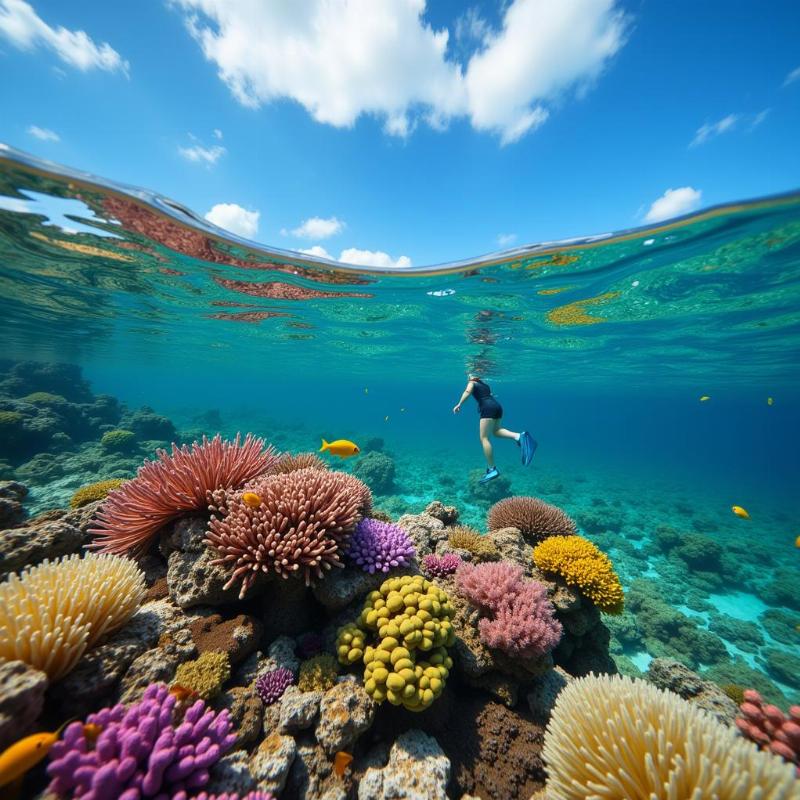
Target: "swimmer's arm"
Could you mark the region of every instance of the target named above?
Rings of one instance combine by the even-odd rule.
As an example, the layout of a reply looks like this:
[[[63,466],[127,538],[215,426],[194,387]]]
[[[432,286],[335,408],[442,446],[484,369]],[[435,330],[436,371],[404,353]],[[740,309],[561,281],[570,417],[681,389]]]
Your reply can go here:
[[[473,382],[469,381],[458,403],[453,410],[454,414],[459,412],[462,405],[468,397],[472,394],[473,386]]]

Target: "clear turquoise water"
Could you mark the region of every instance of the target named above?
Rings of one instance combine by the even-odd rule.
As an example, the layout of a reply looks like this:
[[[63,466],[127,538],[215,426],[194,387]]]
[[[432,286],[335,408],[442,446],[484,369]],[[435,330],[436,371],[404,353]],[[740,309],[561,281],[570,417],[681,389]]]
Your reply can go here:
[[[714,613],[757,623],[764,638],[753,650],[722,636],[729,656],[768,676],[788,701],[800,698],[800,675],[779,678],[764,662],[770,646],[800,660],[799,636],[774,640],[763,615],[776,608],[800,621],[800,594],[776,604],[773,580],[800,578],[800,491],[800,194],[731,205],[646,230],[540,245],[439,267],[391,272],[333,265],[252,245],[214,229],[161,198],[34,161],[13,150],[0,153],[0,336],[4,358],[79,364],[97,392],[113,394],[132,407],[146,404],[173,420],[186,438],[198,432],[197,416],[217,408],[225,434],[252,429],[286,450],[318,449],[321,436],[363,442],[379,436],[398,467],[394,486],[377,498],[390,513],[418,512],[435,497],[458,506],[465,521],[481,527],[491,500],[476,493],[474,471],[483,469],[474,407],[452,414],[469,369],[485,375],[505,409],[507,427],[531,430],[541,444],[531,467],[523,470],[513,443],[497,441],[497,461],[510,493],[536,495],[562,506],[614,560],[627,589],[638,578],[705,629]],[[710,538],[740,565],[741,572],[708,585],[654,546],[654,530],[664,525]],[[63,502],[91,475],[83,473],[32,488],[34,511]],[[650,639],[619,647],[620,665],[645,667],[651,656],[665,654]],[[733,504],[747,507],[752,519],[742,521],[729,510]]]

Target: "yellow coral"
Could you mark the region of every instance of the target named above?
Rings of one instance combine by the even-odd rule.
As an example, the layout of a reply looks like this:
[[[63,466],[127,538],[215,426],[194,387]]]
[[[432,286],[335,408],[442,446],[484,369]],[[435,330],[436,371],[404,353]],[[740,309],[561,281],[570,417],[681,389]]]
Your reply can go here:
[[[559,574],[568,584],[575,586],[603,612],[611,614],[619,614],[623,611],[624,597],[622,587],[610,559],[591,542],[580,536],[552,536],[534,547],[533,556],[534,563],[542,572]]]
[[[82,507],[94,501],[105,499],[110,492],[125,483],[125,479],[108,479],[110,480],[101,481],[84,486],[77,490],[73,495],[70,501],[70,507],[75,508]]]
[[[224,684],[229,680],[231,673],[230,661],[227,653],[219,651],[209,651],[200,655],[198,659],[181,664],[177,669],[174,680],[174,684],[184,687],[197,693],[201,699],[207,700],[216,695]]]
[[[465,550],[471,553],[480,561],[492,560],[499,557],[499,552],[493,540],[492,539],[482,535],[477,531],[467,526],[457,526],[452,529],[448,539],[449,546],[455,549],[460,549]]]
[[[321,654],[305,661],[301,664],[298,675],[297,685],[301,692],[318,691],[326,691],[334,686],[338,670],[336,660],[330,654]]]
[[[137,610],[145,591],[144,574],[133,560],[119,556],[87,554],[84,558],[74,555],[52,562],[46,561],[19,574],[10,575],[8,581],[0,586],[0,660],[20,660],[46,673],[51,681],[56,681],[71,670],[86,650],[103,636],[120,628]]]

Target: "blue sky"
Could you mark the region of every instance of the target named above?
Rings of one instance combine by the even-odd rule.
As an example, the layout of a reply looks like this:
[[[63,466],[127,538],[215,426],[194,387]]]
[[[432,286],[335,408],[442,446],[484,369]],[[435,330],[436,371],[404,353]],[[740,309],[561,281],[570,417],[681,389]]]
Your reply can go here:
[[[83,0],[0,0],[0,141],[49,159],[171,196],[219,224],[261,242],[364,262],[420,265],[471,256],[519,244],[621,229],[708,205],[798,188],[800,181],[800,14],[796,2],[558,0],[515,0],[501,4],[407,0],[287,3],[250,0],[142,0],[134,5]]]

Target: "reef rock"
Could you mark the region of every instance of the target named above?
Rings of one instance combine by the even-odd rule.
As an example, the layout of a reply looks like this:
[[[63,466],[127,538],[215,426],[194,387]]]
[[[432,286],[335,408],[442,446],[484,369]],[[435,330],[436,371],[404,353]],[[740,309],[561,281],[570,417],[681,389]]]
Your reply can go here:
[[[400,517],[396,524],[407,532],[413,541],[417,553],[417,557],[420,561],[424,556],[435,552],[437,544],[441,541],[446,541],[448,534],[442,521],[426,513],[415,515],[407,514]]]
[[[543,724],[548,722],[559,692],[574,678],[558,666],[536,679],[531,690],[527,695],[527,702],[533,718]]]
[[[454,525],[458,520],[459,514],[458,509],[454,506],[445,506],[440,500],[433,500],[425,509],[425,514],[441,521],[446,526]]]
[[[354,795],[347,790],[352,781],[348,773],[343,777],[336,776],[332,768],[332,759],[320,746],[303,745],[298,748],[288,781],[286,794],[290,797],[303,798],[303,800],[346,800]]]
[[[277,639],[271,643],[268,649],[267,657],[263,662],[258,665],[258,674],[264,671],[268,671],[280,668],[285,668],[297,674],[300,664],[299,660],[295,654],[296,645],[294,639],[284,636]]]
[[[250,766],[250,773],[257,783],[258,789],[278,795],[284,787],[297,752],[297,746],[293,737],[274,732],[264,739],[251,757]]]
[[[22,484],[15,481],[0,481],[0,530],[18,526],[25,516],[25,512],[23,508],[22,502],[28,493],[27,487]]]
[[[243,750],[238,750],[225,756],[210,769],[210,781],[203,789],[210,794],[234,793],[242,795],[258,789],[255,779],[251,772],[248,756]]]
[[[223,621],[221,615],[212,613],[195,619],[188,625],[199,654],[210,651],[222,651],[227,653],[232,666],[238,665],[256,650],[262,634],[262,625],[256,618],[245,614],[240,614],[232,619]]]
[[[33,727],[43,710],[45,693],[48,683],[46,675],[21,661],[9,661],[0,663],[0,731],[0,752],[17,740],[33,731]]]
[[[527,574],[531,574],[533,567],[532,556],[533,548],[525,540],[524,535],[516,528],[509,527],[498,529],[487,534],[488,538],[494,542],[500,554],[500,558],[517,564],[523,568]]]
[[[365,731],[372,725],[376,711],[376,705],[366,692],[357,676],[347,675],[333,687],[324,693],[320,703],[320,715],[316,730],[316,739],[329,755],[333,755],[336,751],[346,749]]]
[[[344,608],[357,598],[361,598],[371,591],[377,589],[388,576],[382,572],[371,574],[355,566],[348,566],[343,569],[332,570],[327,573],[324,580],[319,581],[312,589],[315,599],[330,611],[338,611]]]
[[[446,788],[450,775],[450,761],[434,738],[414,728],[399,736],[390,750],[388,762],[383,768],[369,768],[359,783],[358,800],[395,800],[400,797],[409,800],[447,800]]]
[[[323,693],[319,691],[302,692],[295,686],[289,686],[284,692],[280,700],[280,706],[279,729],[281,733],[293,734],[311,727],[317,718]]]
[[[237,739],[232,749],[246,748],[256,742],[261,732],[264,707],[254,688],[248,687],[235,686],[219,694],[214,703],[215,710],[228,709]]]

